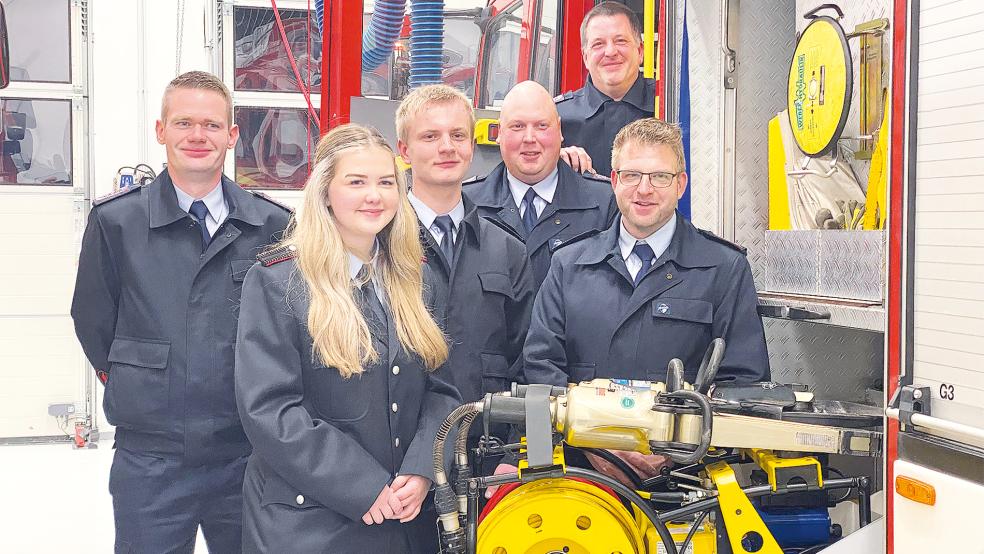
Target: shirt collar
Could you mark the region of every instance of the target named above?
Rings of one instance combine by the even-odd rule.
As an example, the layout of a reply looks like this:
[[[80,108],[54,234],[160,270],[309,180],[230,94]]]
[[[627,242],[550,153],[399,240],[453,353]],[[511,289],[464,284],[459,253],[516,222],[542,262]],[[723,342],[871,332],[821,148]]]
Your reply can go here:
[[[377,257],[379,253],[379,244],[377,239],[373,246],[371,259],[367,262],[363,262],[358,256],[351,252],[347,252],[348,260],[348,267],[350,279],[356,280],[364,265],[376,265]],[[373,279],[375,283],[375,275]]]
[[[223,190],[220,180],[212,190],[201,199],[208,209],[213,218],[217,218],[222,211],[224,211],[225,205]],[[174,188],[176,194],[179,207],[188,213],[192,204],[196,199],[186,193],[175,185]]]
[[[548,176],[538,183],[532,186],[538,196],[543,199],[547,204],[552,203],[557,188],[558,180],[558,170],[556,167]],[[506,170],[508,184],[516,206],[519,207],[527,191],[531,186],[519,180]]]
[[[658,258],[667,250],[673,237],[676,227],[676,217],[674,213],[674,216],[655,232],[644,239],[643,240],[652,248],[656,258]],[[639,240],[631,235],[626,229],[622,218],[619,218],[619,229],[618,244],[623,260],[627,260],[632,253],[632,250]]]
[[[438,214],[421,200],[415,196],[412,190],[408,194],[408,199],[415,211],[420,222],[424,228],[430,229],[438,215],[445,215],[443,214]],[[447,213],[451,218],[455,229],[459,228],[465,214],[465,208],[462,200],[459,196],[459,202]]]
[[[630,88],[620,101],[626,102],[641,110],[652,111],[652,101],[649,102],[647,107],[646,94],[646,80],[640,72]],[[585,86],[587,94],[586,97],[590,111],[589,116],[595,114],[606,101],[614,101],[611,97],[597,89],[589,76]]]

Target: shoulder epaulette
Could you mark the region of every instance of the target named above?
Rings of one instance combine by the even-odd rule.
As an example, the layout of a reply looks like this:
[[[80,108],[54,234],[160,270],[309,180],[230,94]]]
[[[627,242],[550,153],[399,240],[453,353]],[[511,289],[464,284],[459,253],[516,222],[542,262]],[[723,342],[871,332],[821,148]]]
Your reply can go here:
[[[598,234],[602,231],[598,229],[591,229],[589,230],[574,236],[570,238],[558,245],[554,249],[554,253],[558,250],[586,239]]]
[[[249,192],[255,196],[264,200],[281,208],[290,213],[294,213],[294,209],[290,206],[283,203],[260,191],[250,190]]]
[[[91,205],[98,206],[108,202],[117,198],[119,198],[138,190],[144,186],[142,185],[134,185],[122,189],[113,193],[102,196],[93,200]]]
[[[464,186],[476,183],[480,181],[484,181],[485,176],[474,175],[462,181],[462,185]]]
[[[573,98],[574,94],[574,91],[568,91],[568,92],[558,95],[552,99],[556,103],[558,103]]]
[[[265,267],[269,267],[275,264],[295,258],[297,254],[296,251],[296,246],[292,244],[284,245],[268,250],[257,255],[257,260]]]
[[[502,229],[510,235],[516,238],[521,242],[525,243],[525,239],[513,228],[508,225],[504,222],[495,218],[486,216],[480,216],[480,219],[488,222]]]
[[[588,172],[584,172],[580,174],[583,177],[590,180],[595,181],[606,184],[610,186],[611,184],[611,178],[597,173]]]
[[[697,228],[697,231],[703,236],[713,241],[724,245],[745,255],[747,254],[747,249],[740,245],[718,236],[711,232],[703,229]]]

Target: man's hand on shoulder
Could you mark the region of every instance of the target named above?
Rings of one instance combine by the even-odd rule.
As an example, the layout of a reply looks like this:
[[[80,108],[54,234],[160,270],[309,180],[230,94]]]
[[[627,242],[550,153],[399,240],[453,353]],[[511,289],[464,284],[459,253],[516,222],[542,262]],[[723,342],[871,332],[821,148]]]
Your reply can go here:
[[[596,173],[593,168],[591,158],[583,148],[577,146],[563,147],[560,153],[560,158],[571,166],[574,171],[582,173],[587,172],[594,174]]]

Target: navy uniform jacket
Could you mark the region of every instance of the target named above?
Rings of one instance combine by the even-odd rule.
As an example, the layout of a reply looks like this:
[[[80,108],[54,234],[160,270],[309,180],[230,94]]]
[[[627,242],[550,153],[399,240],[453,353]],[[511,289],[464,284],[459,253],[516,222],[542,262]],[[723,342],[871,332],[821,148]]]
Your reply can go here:
[[[434,287],[444,312],[439,314],[451,339],[448,378],[457,388],[465,402],[478,401],[486,393],[508,390],[511,383],[522,377],[522,350],[528,328],[534,295],[531,271],[525,247],[521,240],[495,224],[479,216],[473,204],[466,198],[464,202],[465,214],[456,239],[454,264],[451,268],[429,230],[421,228],[427,264],[437,277]]]
[[[249,271],[244,284],[236,361],[236,395],[244,428],[255,448],[247,466],[244,488],[244,552],[411,553],[431,554],[437,550],[436,515],[427,499],[418,517],[405,525],[390,519],[379,525],[365,525],[361,519],[382,489],[398,474],[414,474],[433,479],[433,443],[438,429],[451,410],[460,404],[457,392],[434,372],[425,372],[418,358],[402,351],[391,316],[386,336],[372,335],[378,352],[387,354],[361,375],[343,379],[336,369],[314,362],[312,337],[306,331],[308,308],[304,282],[293,259],[266,266],[258,264]]]
[[[621,101],[616,101],[598,90],[589,78],[583,87],[555,98],[556,106],[561,119],[561,127],[564,140],[563,146],[579,146],[585,149],[591,158],[594,170],[600,175],[607,177],[611,175],[611,149],[617,133],[626,125],[636,120],[654,116],[656,82],[652,79],[645,79],[640,75]]]
[[[500,163],[486,177],[466,184],[463,192],[476,206],[480,215],[500,222],[524,239],[528,255],[531,259],[534,289],[538,289],[546,275],[553,251],[568,240],[592,230],[604,230],[610,225],[618,211],[610,181],[582,175],[574,172],[568,164],[560,160],[558,164],[558,182],[553,201],[544,208],[533,231],[527,235],[507,180],[507,173],[504,163]]]
[[[95,370],[107,372],[104,406],[108,421],[116,426],[116,446],[143,452],[180,455],[191,465],[246,456],[251,449],[242,429],[235,404],[233,371],[239,299],[243,278],[260,250],[279,239],[291,213],[287,208],[244,190],[223,176],[221,187],[230,212],[204,253],[201,247],[201,234],[195,218],[179,207],[173,185],[166,170],[154,182],[94,203],[84,235],[72,308],[76,333],[86,355]]]
[[[717,380],[735,379],[749,381],[768,380],[770,372],[762,322],[757,313],[757,296],[748,263],[741,248],[698,229],[677,213],[677,226],[669,246],[644,277],[638,288],[634,288],[618,246],[619,221],[606,231],[566,246],[555,255],[548,275],[535,301],[529,334],[524,350],[527,382],[565,386],[569,382],[580,382],[599,377],[665,381],[668,362],[674,357],[684,361],[686,381],[693,383],[705,350],[714,338],[723,337],[727,347]]]

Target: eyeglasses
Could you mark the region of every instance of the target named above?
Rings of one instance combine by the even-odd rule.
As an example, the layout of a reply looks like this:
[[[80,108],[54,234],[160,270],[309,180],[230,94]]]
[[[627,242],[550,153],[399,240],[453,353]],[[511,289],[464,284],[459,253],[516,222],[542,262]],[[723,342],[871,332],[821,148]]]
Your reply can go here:
[[[675,178],[683,172],[674,173],[661,171],[653,172],[643,172],[632,170],[618,170],[616,173],[620,184],[627,187],[636,187],[641,184],[643,176],[648,176],[651,186],[658,188],[665,188],[670,186]]]

